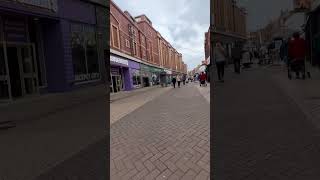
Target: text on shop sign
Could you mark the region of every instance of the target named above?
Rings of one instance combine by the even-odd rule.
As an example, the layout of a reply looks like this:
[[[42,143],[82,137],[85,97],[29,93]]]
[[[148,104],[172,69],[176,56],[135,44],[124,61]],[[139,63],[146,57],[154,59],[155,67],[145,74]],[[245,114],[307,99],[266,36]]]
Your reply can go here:
[[[128,66],[129,65],[128,61],[114,56],[110,56],[110,61],[121,64]]]

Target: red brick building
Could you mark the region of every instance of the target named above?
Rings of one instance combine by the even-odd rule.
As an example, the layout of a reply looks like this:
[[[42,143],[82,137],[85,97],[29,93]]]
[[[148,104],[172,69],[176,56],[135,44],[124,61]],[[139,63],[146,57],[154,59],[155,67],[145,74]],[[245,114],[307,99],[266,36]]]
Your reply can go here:
[[[182,55],[175,50],[161,35],[152,25],[151,20],[145,15],[141,15],[136,17],[132,17],[127,11],[123,12],[121,10],[113,1],[111,1],[110,10],[110,21],[111,25],[110,38],[110,48],[134,57],[151,64],[160,67],[168,68],[169,69],[175,67],[171,65],[176,61],[176,65],[180,59],[182,62]],[[174,70],[178,70],[183,68],[179,68],[177,69],[171,69]],[[173,57],[168,57],[171,53]],[[177,57],[173,58],[175,54]]]
[[[186,74],[187,70],[183,66],[182,55],[174,49],[152,25],[151,20],[145,15],[134,17],[127,11],[122,11],[112,0],[110,3],[110,53],[111,51],[110,61],[112,69],[111,74],[112,89],[119,89],[119,91],[139,87],[149,86],[150,82],[146,82],[148,78],[154,84],[154,76],[158,77],[157,83],[161,72],[166,72],[169,74]]]

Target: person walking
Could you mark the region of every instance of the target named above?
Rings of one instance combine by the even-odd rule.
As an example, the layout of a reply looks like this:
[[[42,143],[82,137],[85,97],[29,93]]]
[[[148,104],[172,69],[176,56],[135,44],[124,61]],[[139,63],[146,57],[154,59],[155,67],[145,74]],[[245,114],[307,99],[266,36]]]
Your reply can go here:
[[[183,80],[182,78],[183,82],[183,85],[185,85],[186,79],[186,75],[183,75]]]
[[[300,37],[300,33],[298,32],[297,32],[293,34],[293,39],[289,41],[288,46],[288,51],[289,59],[290,59],[293,71],[295,71],[296,75],[296,78],[299,79],[300,77],[299,71],[303,70],[303,74],[302,76],[304,80],[305,76],[305,72],[303,68],[304,68],[305,64],[304,64],[306,53],[306,43],[304,39]]]
[[[234,72],[240,74],[240,63],[242,55],[241,54],[242,49],[240,43],[236,42],[235,47],[232,48],[231,55],[232,58],[234,63]]]
[[[177,77],[178,86],[180,89],[181,80],[181,76],[179,74]]]
[[[226,59],[226,53],[224,48],[223,48],[221,43],[219,42],[217,42],[213,52],[214,54],[214,60],[216,64],[218,76],[219,81],[224,82],[224,71]]]
[[[206,86],[206,80],[207,78],[205,73],[203,71],[200,76],[200,88],[202,85]]]
[[[174,89],[176,85],[176,80],[177,82],[176,77],[173,76],[172,78],[172,82]]]

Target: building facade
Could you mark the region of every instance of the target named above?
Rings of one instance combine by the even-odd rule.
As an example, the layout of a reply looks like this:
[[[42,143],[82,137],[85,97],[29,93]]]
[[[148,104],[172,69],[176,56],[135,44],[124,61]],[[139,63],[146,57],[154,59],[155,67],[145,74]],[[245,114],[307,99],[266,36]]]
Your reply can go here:
[[[8,0],[0,2],[0,100],[11,100],[31,95],[49,92],[60,92],[69,91],[79,87],[99,84],[106,81],[105,70],[104,52],[108,50],[107,40],[107,11],[109,4],[105,1],[55,0],[49,0],[41,2],[37,1],[24,1]]]
[[[241,42],[245,42],[247,38],[246,25],[246,18],[247,14],[245,9],[238,6],[235,0],[223,0],[225,1],[217,0],[213,0],[213,3],[211,3],[211,10],[210,17],[211,15],[210,32],[211,44],[215,44],[217,41],[221,42],[226,49],[230,56],[231,49],[234,45],[235,41]]]
[[[126,91],[138,88],[151,86],[159,84],[163,78],[162,76],[165,76],[164,81],[168,81],[172,75],[186,73],[182,66],[182,55],[175,50],[161,35],[152,25],[152,21],[145,15],[142,15],[134,17],[127,11],[123,11],[111,0],[110,5],[110,63],[114,70],[110,74],[110,82],[111,80],[110,88],[111,92]],[[134,66],[130,66],[130,64],[134,64]]]

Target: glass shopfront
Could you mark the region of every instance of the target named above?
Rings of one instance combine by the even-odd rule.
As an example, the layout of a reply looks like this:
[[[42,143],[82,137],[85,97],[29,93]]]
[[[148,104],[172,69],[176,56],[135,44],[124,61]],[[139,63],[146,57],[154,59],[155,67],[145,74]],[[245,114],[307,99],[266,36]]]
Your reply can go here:
[[[132,75],[133,87],[136,88],[140,88],[142,87],[141,74],[140,70],[134,69],[132,71]]]
[[[100,73],[98,57],[97,49],[96,34],[96,30],[93,26],[80,24],[72,24],[71,27],[72,35],[71,39],[72,43],[72,55],[73,63],[75,78],[76,83],[95,80],[100,80]]]
[[[112,93],[116,93],[124,90],[124,76],[122,70],[122,68],[111,67],[111,73],[110,77],[111,75],[110,92]]]
[[[42,52],[37,49],[40,47],[39,42],[41,39],[37,38],[33,33],[28,32],[32,30],[37,33],[42,34],[36,26],[36,22],[31,21],[27,18],[24,18],[20,16],[13,17],[13,16],[0,16],[0,101],[10,101],[17,98],[29,95],[37,94],[39,91],[39,84],[41,85],[45,83],[46,79],[42,76],[44,72],[44,68],[40,65],[44,59],[40,60],[38,54]]]

